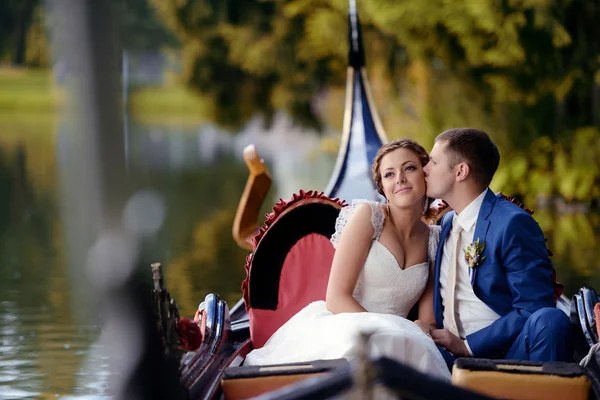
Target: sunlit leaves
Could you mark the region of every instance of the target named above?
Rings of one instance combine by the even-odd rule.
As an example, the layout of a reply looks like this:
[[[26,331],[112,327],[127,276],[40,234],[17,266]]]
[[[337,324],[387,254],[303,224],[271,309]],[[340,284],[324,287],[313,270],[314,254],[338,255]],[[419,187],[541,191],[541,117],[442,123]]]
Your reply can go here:
[[[274,72],[274,61],[276,61],[277,39],[270,35],[261,35],[250,28],[246,26],[236,26],[228,24],[224,24],[220,29],[222,36],[229,45],[229,49],[228,60],[241,68],[245,72],[263,78]]]
[[[369,65],[385,65],[390,77],[401,77],[408,63],[424,62],[434,69],[437,64],[450,70],[465,83],[477,85],[489,102],[520,104],[540,112],[538,105],[550,94],[559,101],[567,99],[574,89],[574,79],[590,79],[581,75],[581,68],[562,63],[562,49],[573,47],[572,28],[566,19],[567,12],[553,2],[528,0],[503,2],[494,0],[470,2],[435,0],[429,2],[382,0],[357,2],[363,24]],[[236,103],[245,99],[241,91],[252,87],[251,110],[271,112],[276,108],[286,109],[298,120],[311,121],[315,116],[311,106],[312,100],[323,88],[343,84],[347,50],[347,0],[301,0],[250,0],[242,2],[225,1],[175,0],[167,1],[151,0],[185,42],[203,41],[207,47],[207,52],[198,52],[196,47],[185,44],[184,57],[185,80],[203,93]],[[516,135],[541,128],[526,108],[513,126]],[[232,111],[242,106],[220,102],[219,107],[233,110],[223,115],[231,119],[242,118],[247,112]],[[573,13],[581,12],[578,5],[569,3]]]
[[[326,9],[321,12],[308,15],[306,21],[306,35],[300,42],[297,47],[297,55],[299,59],[307,61],[315,59],[324,59],[330,57],[341,59],[347,56],[348,42],[346,33],[347,29],[347,19],[340,13],[330,9]]]
[[[587,153],[597,142],[582,145],[565,139],[598,120],[598,111],[592,107],[591,87],[596,83],[600,59],[593,45],[592,35],[600,10],[571,0],[560,4],[548,0],[420,1],[377,0],[357,2],[363,28],[368,66],[376,103],[390,137],[413,137],[427,144],[439,132],[453,126],[475,126],[490,132],[505,155],[494,184],[531,197],[560,195],[570,200],[590,199],[597,191],[598,157]],[[347,58],[347,0],[249,0],[245,1],[151,0],[183,40],[183,80],[213,101],[215,120],[229,126],[243,123],[256,112],[272,115],[276,109],[286,110],[297,122],[321,127],[323,119],[335,126],[322,102],[322,94],[343,89]]]
[[[578,202],[587,201],[600,196],[600,188],[598,184],[598,178],[600,174],[600,132],[594,128],[582,128],[573,134],[573,140],[568,143],[553,144],[549,137],[543,137],[535,141],[529,150],[520,154],[511,154],[503,160],[501,166],[494,179],[493,186],[496,190],[502,190],[506,193],[519,193],[525,196],[528,203],[534,202],[540,196],[547,198],[557,195],[569,202],[573,201]]]

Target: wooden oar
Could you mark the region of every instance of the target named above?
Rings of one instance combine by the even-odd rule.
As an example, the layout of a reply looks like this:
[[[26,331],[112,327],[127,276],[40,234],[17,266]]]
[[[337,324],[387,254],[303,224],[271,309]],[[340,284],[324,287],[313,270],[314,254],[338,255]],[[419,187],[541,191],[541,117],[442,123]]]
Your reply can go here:
[[[249,176],[237,210],[233,225],[233,237],[238,245],[252,251],[252,239],[258,231],[259,227],[257,223],[259,212],[270,188],[272,180],[263,161],[259,156],[254,145],[247,145],[243,151],[243,157],[249,170]]]

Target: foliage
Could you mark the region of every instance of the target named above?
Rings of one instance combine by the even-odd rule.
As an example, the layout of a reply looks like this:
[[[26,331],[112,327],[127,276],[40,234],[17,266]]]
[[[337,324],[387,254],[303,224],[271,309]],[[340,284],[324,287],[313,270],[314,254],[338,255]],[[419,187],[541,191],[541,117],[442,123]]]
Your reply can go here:
[[[570,140],[554,144],[548,136],[541,137],[534,142],[529,150],[510,154],[502,164],[492,183],[492,187],[497,188],[525,199],[531,205],[536,199],[543,198],[547,199],[557,195],[569,202],[576,201],[586,201],[600,197],[600,132],[594,128],[582,128],[577,130]]]
[[[545,113],[564,108],[557,125],[580,126],[592,120],[589,86],[598,70],[597,21],[600,16],[600,8],[588,2],[540,2],[536,0],[467,2],[438,0],[430,2],[380,0],[376,2],[360,2],[360,12],[366,31],[368,60],[386,66],[389,74],[396,80],[407,65],[423,61],[429,69],[447,69],[485,94],[488,105],[497,102],[522,117],[513,120],[515,137],[525,140],[537,137],[539,131],[552,132],[553,121]],[[346,62],[346,0],[252,0],[243,2],[186,0],[172,1],[151,0],[184,45],[184,81],[213,97],[226,108],[220,117],[242,121],[253,111],[259,110],[270,114],[275,107],[284,107],[300,121],[318,117],[310,107],[313,97],[327,85],[342,84]],[[571,103],[584,100],[589,108],[575,115],[568,113]]]
[[[375,97],[390,137],[413,137],[430,146],[436,133],[453,126],[475,126],[490,132],[503,152],[503,168],[497,181],[522,193],[556,193],[573,200],[588,199],[594,195],[600,161],[589,153],[579,157],[580,145],[570,140],[600,127],[600,32],[596,21],[600,20],[600,6],[595,2],[520,0],[491,0],[472,2],[435,0],[431,2],[381,0],[358,2],[364,34],[368,64]],[[242,124],[256,111],[272,116],[273,110],[283,108],[299,122],[316,126],[332,122],[322,99],[343,86],[347,53],[347,0],[249,0],[242,3],[232,1],[174,0],[170,1],[150,0],[183,45],[183,81],[214,102],[215,121],[228,126]],[[556,158],[548,167],[534,166],[530,156]],[[588,168],[564,169],[570,159],[586,159]],[[537,154],[546,139],[552,144],[541,154]]]
[[[242,125],[257,109],[271,117],[276,108],[288,109],[301,123],[318,126],[319,122],[311,109],[311,99],[329,84],[342,82],[346,64],[343,59],[345,40],[345,18],[339,1],[322,3],[318,12],[311,15],[304,12],[301,2],[251,0],[240,2],[232,0],[222,1],[170,1],[150,0],[157,8],[167,23],[179,38],[183,46],[183,81],[206,95],[219,105],[215,109],[217,121],[229,126]],[[317,30],[327,27],[325,33]],[[321,44],[314,46],[315,40]]]
[[[0,61],[6,61],[16,65],[23,65],[25,62],[26,44],[28,31],[34,19],[35,10],[40,4],[40,0],[4,0],[0,2]]]
[[[172,47],[178,46],[175,38],[170,34],[157,17],[154,10],[150,5],[147,0],[113,0],[114,6],[114,13],[119,22],[121,47],[132,50],[149,50],[158,49],[165,46]]]
[[[0,61],[12,65],[24,65],[38,67],[46,67],[50,65],[48,35],[47,26],[51,26],[54,21],[51,7],[44,7],[44,3],[39,0],[2,0],[0,4]],[[177,42],[174,38],[165,28],[160,20],[156,18],[153,8],[149,5],[147,0],[112,0],[114,15],[118,21],[121,47],[132,50],[150,50],[159,49],[166,46],[177,47]]]

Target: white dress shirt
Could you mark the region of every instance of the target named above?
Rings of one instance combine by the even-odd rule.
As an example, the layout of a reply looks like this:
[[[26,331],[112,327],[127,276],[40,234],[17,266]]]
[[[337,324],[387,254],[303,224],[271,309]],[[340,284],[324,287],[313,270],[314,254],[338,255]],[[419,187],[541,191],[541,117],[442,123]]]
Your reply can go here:
[[[460,224],[462,228],[458,242],[456,282],[455,295],[455,318],[459,334],[461,339],[488,326],[501,317],[476,296],[470,281],[469,268],[463,250],[475,240],[474,236],[476,224],[480,209],[488,189],[486,189],[459,214],[455,214],[451,224]],[[450,232],[444,244],[440,272],[440,292],[443,304],[445,307],[446,285],[452,252],[451,244],[452,238],[456,233]],[[466,346],[472,356],[471,350],[465,339]]]

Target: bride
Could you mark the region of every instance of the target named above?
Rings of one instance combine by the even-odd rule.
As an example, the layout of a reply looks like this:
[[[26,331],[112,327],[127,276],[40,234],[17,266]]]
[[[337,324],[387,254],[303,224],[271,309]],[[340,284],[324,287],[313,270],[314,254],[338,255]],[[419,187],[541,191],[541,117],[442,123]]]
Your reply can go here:
[[[429,226],[421,221],[422,212],[429,207],[423,168],[429,160],[427,152],[417,143],[406,138],[388,143],[381,148],[374,159],[373,174],[379,193],[386,197],[387,204],[355,200],[352,205],[342,209],[336,221],[336,230],[330,240],[336,249],[333,261],[325,301],[313,302],[300,311],[276,331],[263,347],[249,352],[244,365],[263,365],[340,358],[352,358],[357,355],[358,333],[371,331],[370,346],[371,356],[387,356],[437,378],[450,380],[450,372],[429,333],[430,327],[435,325],[433,310],[433,266],[440,233],[438,226]],[[418,300],[419,319],[415,323],[405,318]]]

